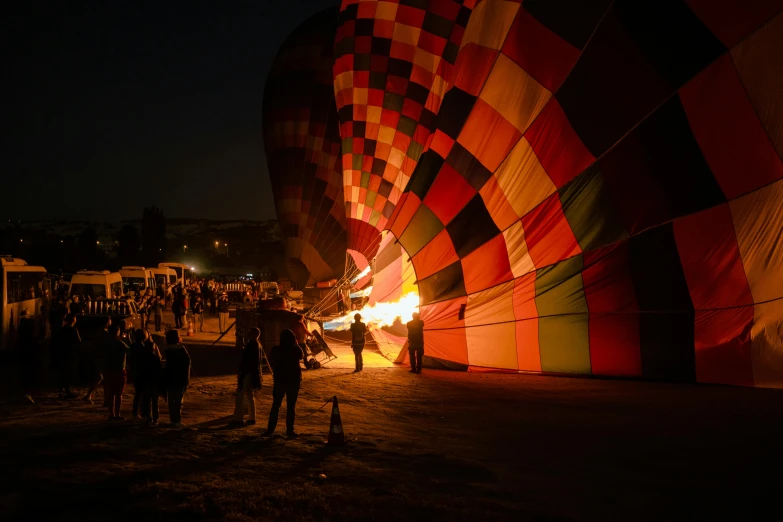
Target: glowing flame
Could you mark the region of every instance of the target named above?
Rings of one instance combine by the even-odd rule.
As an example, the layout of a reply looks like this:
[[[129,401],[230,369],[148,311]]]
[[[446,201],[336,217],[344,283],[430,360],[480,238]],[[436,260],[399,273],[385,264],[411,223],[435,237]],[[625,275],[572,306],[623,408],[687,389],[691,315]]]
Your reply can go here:
[[[371,272],[371,268],[372,267],[368,266],[367,267],[351,280],[350,283],[353,284],[355,283],[365,276]]]
[[[350,293],[350,297],[353,298],[367,297],[371,294],[373,286],[369,286],[364,289],[354,292]]]
[[[379,302],[371,306],[366,306],[360,310],[351,312],[343,316],[336,318],[324,323],[324,329],[334,331],[343,331],[349,329],[356,313],[361,314],[363,322],[371,329],[392,325],[399,318],[404,324],[412,319],[412,314],[417,311],[419,304],[419,296],[415,291],[407,294],[395,302]]]

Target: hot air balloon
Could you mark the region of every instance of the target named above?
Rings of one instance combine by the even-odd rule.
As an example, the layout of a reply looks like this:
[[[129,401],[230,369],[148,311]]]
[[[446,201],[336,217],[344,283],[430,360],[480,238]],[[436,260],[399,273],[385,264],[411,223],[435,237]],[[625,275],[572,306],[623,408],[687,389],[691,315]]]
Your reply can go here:
[[[482,0],[473,9],[428,142],[386,226],[413,264],[425,322],[425,361],[466,369],[561,374],[630,376],[661,380],[783,387],[783,97],[783,18],[780,0],[651,2],[598,0],[590,2]],[[394,284],[376,280],[374,286]]]
[[[342,276],[345,266],[346,239],[338,120],[332,85],[333,44],[337,25],[337,8],[319,13],[305,21],[290,35],[281,48],[273,64],[265,87],[263,113],[264,141],[278,218],[288,258],[293,270],[303,266],[306,277],[319,281]]]
[[[451,0],[389,1],[343,0],[335,42],[334,89],[339,114],[342,143],[344,186],[349,250],[360,269],[378,252],[381,235],[430,137],[470,10],[470,3]]]

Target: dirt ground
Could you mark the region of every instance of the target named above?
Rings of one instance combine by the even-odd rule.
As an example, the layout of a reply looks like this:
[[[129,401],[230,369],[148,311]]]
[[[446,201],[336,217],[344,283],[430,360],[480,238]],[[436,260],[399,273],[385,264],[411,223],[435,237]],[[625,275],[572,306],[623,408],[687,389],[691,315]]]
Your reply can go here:
[[[471,520],[764,520],[777,518],[782,481],[783,395],[780,391],[626,381],[433,371],[412,376],[405,367],[370,367],[360,374],[351,373],[350,365],[305,372],[297,413],[298,440],[261,437],[270,405],[271,377],[257,395],[259,424],[238,429],[226,426],[234,404],[236,349],[193,345],[194,378],[185,400],[184,429],[153,428],[131,421],[108,423],[99,392],[95,405],[56,399],[54,393],[38,397],[34,406],[10,398],[0,405],[0,520]],[[331,406],[318,409],[333,395],[338,396],[348,445],[336,448],[325,446]],[[284,433],[284,405],[277,433]],[[129,386],[124,406],[126,417],[130,406]]]

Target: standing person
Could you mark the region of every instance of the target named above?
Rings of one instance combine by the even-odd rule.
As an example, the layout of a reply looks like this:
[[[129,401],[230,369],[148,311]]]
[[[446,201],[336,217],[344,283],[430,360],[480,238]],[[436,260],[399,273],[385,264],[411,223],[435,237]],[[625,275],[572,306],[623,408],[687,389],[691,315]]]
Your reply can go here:
[[[88,390],[83,400],[88,404],[93,404],[92,396],[96,389],[103,381],[103,376],[101,372],[100,354],[106,344],[109,340],[109,330],[112,324],[111,318],[107,318],[103,331],[95,338],[82,344],[80,352],[80,364],[82,371],[82,375],[88,386]],[[106,393],[104,384],[104,407],[109,407],[108,395]]]
[[[298,314],[298,322],[293,325],[292,329],[299,345],[302,348],[304,356],[304,364],[307,369],[311,368],[312,361],[308,359],[308,347],[307,343],[312,336],[308,330],[305,320],[305,316],[302,314]]]
[[[213,316],[217,315],[217,296],[215,284],[211,282],[209,286],[209,296],[210,314]]]
[[[109,410],[109,420],[125,420],[120,414],[122,402],[122,395],[127,379],[126,367],[127,359],[130,349],[121,337],[120,325],[112,324],[109,329],[109,334],[108,339],[104,348],[104,378],[105,388]]]
[[[51,339],[55,339],[58,335],[63,325],[63,322],[68,311],[64,301],[62,297],[58,297],[51,307],[49,315],[49,320],[51,327],[51,331],[50,333]]]
[[[142,416],[150,426],[157,426],[159,415],[159,393],[163,372],[163,368],[159,349],[149,336],[144,342],[138,361],[138,371],[137,375],[138,381],[136,385],[142,387],[141,406],[141,412]]]
[[[165,286],[165,304],[167,308],[170,308],[172,304],[172,285],[171,285],[167,283]]]
[[[289,329],[281,331],[280,344],[272,348],[270,358],[273,370],[273,402],[265,436],[272,436],[277,424],[280,407],[285,396],[287,401],[286,424],[288,438],[294,438],[299,435],[294,431],[295,407],[301,384],[301,369],[300,362],[303,358],[302,348],[297,344],[295,334]]]
[[[305,321],[305,318],[303,314],[297,314],[298,321],[294,325],[292,329],[296,337],[297,342],[300,346],[304,346],[311,335],[307,328]]]
[[[149,333],[143,329],[137,329],[133,334],[133,343],[130,348],[129,361],[131,379],[134,385],[134,391],[132,407],[132,419],[140,419],[139,411],[141,403],[144,388],[141,382],[141,366],[142,354],[145,350],[145,344],[149,339]]]
[[[18,353],[20,366],[20,373],[23,397],[27,401],[31,404],[35,403],[32,395],[37,385],[38,371],[38,365],[40,353],[40,345],[34,334],[35,325],[35,321],[25,316],[26,311],[23,311],[20,315],[18,332],[16,342],[16,348]]]
[[[218,305],[219,321],[219,329],[221,334],[226,333],[228,327],[229,315],[229,303],[227,295],[221,295]]]
[[[150,305],[148,299],[140,296],[140,300],[138,304],[139,313],[140,317],[140,323],[141,329],[146,330],[148,320],[150,312]]]
[[[354,316],[355,322],[351,324],[352,344],[352,349],[355,355],[355,363],[356,367],[354,373],[363,371],[363,357],[362,352],[365,345],[365,337],[367,330],[366,325],[361,320],[361,315],[357,313]]]
[[[204,304],[201,296],[197,296],[194,304],[192,308],[194,317],[194,322],[197,327],[199,332],[203,332],[204,319],[203,312]]]
[[[248,341],[244,348],[238,374],[238,383],[237,387],[234,424],[244,424],[244,399],[247,399],[249,418],[247,425],[255,425],[256,421],[256,408],[254,394],[254,390],[260,390],[262,385],[262,378],[260,366],[260,352],[261,346],[259,342],[260,332],[259,328],[251,328],[248,332]]]
[[[178,330],[169,330],[166,334],[167,347],[165,351],[166,367],[166,384],[168,399],[168,405],[171,424],[176,427],[182,427],[181,415],[183,400],[190,380],[191,360],[185,346],[181,344],[181,339]]]
[[[74,315],[79,315],[83,313],[84,307],[80,300],[80,298],[78,295],[74,295],[71,297],[71,301],[69,305],[69,312]]]
[[[79,332],[76,328],[76,314],[68,314],[65,319],[64,324],[60,332],[59,337],[55,343],[55,359],[58,370],[58,386],[60,391],[59,396],[60,399],[72,399],[78,396],[72,392],[71,387],[75,365],[76,358],[81,342],[81,338]]]
[[[186,292],[183,291],[180,286],[180,291],[177,298],[180,303],[181,318],[180,319],[181,328],[187,328],[190,321],[189,304],[189,300]]]
[[[163,312],[164,306],[162,298],[155,298],[152,307],[152,312],[154,316],[155,329],[156,333],[161,331]]]
[[[175,329],[181,329],[183,325],[182,318],[184,314],[182,310],[182,301],[175,296],[172,301],[171,309],[175,318]]]
[[[420,319],[420,315],[417,311],[412,314],[412,320],[407,323],[409,351],[410,362],[411,368],[410,373],[420,374],[422,366],[422,359],[424,352],[424,333],[423,335],[424,322]]]

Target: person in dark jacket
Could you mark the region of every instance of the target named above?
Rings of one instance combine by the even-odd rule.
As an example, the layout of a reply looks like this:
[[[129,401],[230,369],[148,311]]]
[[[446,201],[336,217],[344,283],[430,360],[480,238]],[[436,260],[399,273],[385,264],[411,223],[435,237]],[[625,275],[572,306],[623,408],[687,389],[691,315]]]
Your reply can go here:
[[[287,400],[286,424],[287,430],[287,437],[292,438],[299,436],[294,430],[295,412],[295,407],[300,388],[302,373],[300,363],[303,358],[303,350],[297,343],[295,335],[291,329],[281,331],[280,344],[271,349],[270,361],[274,372],[273,399],[268,425],[265,435],[269,436],[273,435],[277,424],[280,407],[285,396]]]
[[[67,315],[68,311],[64,301],[60,296],[52,305],[49,312],[49,321],[51,326],[51,330],[50,334],[52,339],[56,339],[61,331],[66,314]]]
[[[138,355],[136,375],[137,380],[136,386],[142,388],[142,394],[140,399],[142,416],[150,426],[157,426],[159,415],[159,393],[163,372],[163,367],[160,352],[156,344],[152,341],[151,337],[147,336],[143,343],[142,348]]]
[[[361,315],[357,313],[354,317],[355,322],[351,324],[350,328],[352,336],[352,349],[355,355],[355,368],[354,373],[363,371],[363,357],[362,353],[365,345],[365,338],[367,331],[366,325],[361,320]]]
[[[35,336],[35,321],[21,314],[19,321],[19,326],[15,345],[19,357],[21,382],[23,395],[24,399],[33,405],[35,402],[32,396],[38,383],[38,368],[40,353],[40,345]]]
[[[134,386],[134,393],[132,407],[132,419],[140,419],[139,410],[143,393],[143,386],[140,382],[139,375],[141,367],[141,361],[142,353],[145,349],[145,344],[149,339],[149,333],[143,329],[137,329],[134,333],[133,343],[130,348],[129,358],[130,376]]]
[[[181,415],[182,405],[185,393],[189,384],[191,365],[191,360],[185,346],[181,344],[181,339],[178,330],[169,330],[166,334],[167,347],[165,351],[166,367],[166,389],[168,397],[168,404],[170,419],[173,426],[182,428]]]
[[[181,301],[176,295],[172,302],[172,310],[175,320],[175,328],[180,329],[183,325],[182,319],[184,315],[184,311],[182,309],[181,305]]]
[[[122,395],[127,379],[127,357],[130,351],[129,347],[121,337],[121,330],[119,325],[113,323],[108,330],[109,335],[104,348],[104,383],[109,409],[109,420],[125,420],[120,414],[122,403]]]
[[[420,374],[422,366],[422,359],[424,351],[424,335],[423,333],[424,323],[420,318],[420,314],[414,311],[411,321],[407,322],[409,353],[411,369],[411,373],[415,373]]]
[[[100,335],[90,341],[82,343],[80,353],[80,365],[84,381],[88,384],[88,390],[83,401],[89,404],[93,404],[92,396],[98,386],[103,383],[103,376],[101,372],[101,354],[106,344],[110,339],[109,330],[112,324],[111,318],[107,318],[104,328]],[[110,407],[107,393],[106,393],[104,384],[104,407]]]
[[[84,305],[81,301],[79,295],[75,295],[71,297],[71,302],[69,306],[69,312],[74,315],[78,315],[83,314],[84,310]]]
[[[262,378],[260,366],[260,352],[261,346],[259,342],[260,332],[259,328],[251,328],[248,333],[248,341],[244,348],[238,374],[238,382],[237,387],[234,424],[244,424],[244,399],[247,399],[249,419],[247,425],[255,425],[256,421],[256,408],[254,394],[254,390],[260,390],[262,385]]]
[[[159,332],[161,331],[164,306],[163,299],[161,298],[155,298],[151,307],[154,317],[155,331]]]
[[[76,360],[81,342],[81,338],[78,330],[76,327],[76,314],[68,314],[65,319],[64,324],[55,343],[55,355],[58,371],[59,399],[72,399],[78,396],[71,391],[71,385],[76,364]]]

